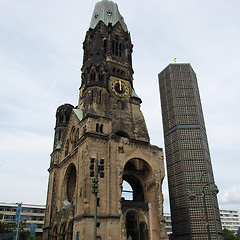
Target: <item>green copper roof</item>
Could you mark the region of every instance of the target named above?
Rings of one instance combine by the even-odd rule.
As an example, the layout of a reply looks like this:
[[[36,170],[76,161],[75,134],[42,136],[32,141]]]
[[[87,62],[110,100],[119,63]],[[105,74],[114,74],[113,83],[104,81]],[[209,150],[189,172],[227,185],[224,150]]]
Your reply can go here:
[[[120,13],[118,9],[118,8],[117,4],[111,1],[106,0],[102,0],[101,2],[96,3],[91,21],[90,26],[90,28],[94,29],[98,23],[99,21],[103,21],[107,26],[110,22],[113,26],[119,21],[125,31],[128,31],[127,26],[124,21],[124,19]]]
[[[139,98],[137,94],[134,89],[132,89],[131,96],[132,97],[134,97]]]
[[[81,122],[82,118],[83,120],[83,111],[79,109],[73,109],[73,111]]]
[[[59,142],[55,149],[56,150],[60,150],[62,146],[61,145]]]

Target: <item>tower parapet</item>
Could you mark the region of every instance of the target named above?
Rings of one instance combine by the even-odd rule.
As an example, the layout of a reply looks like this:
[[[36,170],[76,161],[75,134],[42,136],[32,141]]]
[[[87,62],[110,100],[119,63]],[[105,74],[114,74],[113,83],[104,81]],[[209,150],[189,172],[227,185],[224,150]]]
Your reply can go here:
[[[64,140],[66,133],[66,128],[67,128],[71,113],[72,113],[73,105],[69,104],[63,104],[57,108],[56,115],[56,122],[55,129],[54,144],[53,149],[55,149],[58,145],[59,143],[62,144]]]

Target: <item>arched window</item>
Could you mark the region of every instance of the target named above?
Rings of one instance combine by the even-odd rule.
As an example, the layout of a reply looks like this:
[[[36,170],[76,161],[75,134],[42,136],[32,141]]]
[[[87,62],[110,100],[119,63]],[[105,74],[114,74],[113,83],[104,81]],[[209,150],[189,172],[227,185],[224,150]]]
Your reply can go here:
[[[59,123],[62,123],[64,119],[64,116],[61,114],[59,118]]]
[[[144,222],[139,223],[139,216],[137,212],[133,210],[131,210],[127,212],[126,217],[126,221],[127,239],[130,235],[132,239],[133,240],[147,240],[148,238],[148,233],[147,224]]]
[[[99,123],[97,123],[96,126],[96,132],[99,132]]]
[[[91,72],[90,76],[90,80],[91,82],[95,82],[96,76],[95,72]]]
[[[83,128],[83,134],[87,133],[86,132],[86,124]]]
[[[145,222],[141,222],[140,225],[140,240],[146,240],[148,236],[148,232],[147,225]]]
[[[69,202],[73,202],[74,192],[75,194],[76,180],[76,169],[74,165],[72,164],[71,164],[68,169],[66,175],[66,189],[67,199]]]
[[[101,134],[102,132],[103,134],[103,124],[101,124],[99,129]]]
[[[119,54],[119,45],[118,41],[116,41],[115,52],[118,57]]]
[[[77,146],[77,142],[79,138],[79,128],[78,128],[75,135],[74,146],[75,148]]]
[[[94,91],[92,89],[91,94],[91,101],[93,104],[94,96]]]
[[[133,158],[126,163],[124,167],[123,177],[122,180],[127,182],[131,187],[133,191],[133,200],[134,202],[138,202],[145,203],[146,199],[145,198],[145,194],[147,194],[144,190],[143,185],[146,178],[150,173],[150,168],[148,164],[143,160],[138,158]]]
[[[59,129],[58,136],[58,141],[62,140],[61,139],[61,129]]]
[[[70,137],[71,143],[73,143],[75,139],[75,127],[72,127]]]
[[[65,148],[65,158],[69,153],[69,140],[67,140]]]
[[[115,41],[113,39],[112,44],[112,54],[115,54]]]
[[[133,190],[131,186],[128,182],[124,180],[122,184],[122,195],[121,197],[125,200],[133,200]]]
[[[99,82],[102,82],[103,80],[103,74],[101,73],[100,72],[98,76]]]
[[[131,174],[127,174],[123,176],[123,184],[124,182],[125,186],[122,185],[123,190],[124,190],[123,194],[125,194],[125,196],[130,198],[132,199],[127,199],[125,200],[130,200],[136,202],[145,202],[143,188],[141,183],[139,179],[133,175]]]
[[[105,38],[103,44],[104,42],[104,51],[106,54],[107,50],[107,40]]]
[[[122,54],[122,44],[120,42],[119,47],[119,55],[121,58]]]
[[[130,236],[131,236],[132,240],[139,240],[140,233],[139,224],[139,216],[137,212],[133,210],[131,210],[127,212],[126,217],[126,222],[127,238]]]

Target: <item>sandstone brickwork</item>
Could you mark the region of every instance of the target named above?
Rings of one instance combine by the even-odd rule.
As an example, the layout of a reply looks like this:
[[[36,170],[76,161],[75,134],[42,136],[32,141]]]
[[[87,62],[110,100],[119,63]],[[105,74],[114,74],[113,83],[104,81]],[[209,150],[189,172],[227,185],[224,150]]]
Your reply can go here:
[[[163,206],[162,183],[165,174],[162,149],[150,144],[149,136],[143,115],[140,109],[141,100],[137,95],[133,87],[132,50],[131,38],[122,20],[116,23],[112,22],[107,24],[101,20],[88,30],[83,46],[84,52],[82,71],[82,80],[80,89],[78,106],[74,107],[69,104],[61,105],[57,111],[54,144],[49,171],[49,181],[45,225],[43,239],[73,239],[80,240],[93,239],[94,204],[95,196],[92,192],[92,179],[90,175],[90,157],[104,158],[104,178],[100,178],[97,198],[97,239],[108,240],[124,240],[130,237],[134,240],[158,240],[167,239],[163,215]],[[112,12],[106,11],[109,17],[113,14],[120,16],[115,3],[103,0],[97,8],[101,9],[105,7],[112,9]],[[129,192],[131,199],[125,198],[123,182],[128,183],[131,187]],[[100,17],[95,9],[93,19]]]

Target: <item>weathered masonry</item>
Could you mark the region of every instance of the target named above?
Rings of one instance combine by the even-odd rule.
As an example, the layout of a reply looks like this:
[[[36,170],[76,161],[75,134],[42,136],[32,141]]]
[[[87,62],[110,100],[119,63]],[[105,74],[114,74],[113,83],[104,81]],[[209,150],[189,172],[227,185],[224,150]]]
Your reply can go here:
[[[98,188],[97,210],[98,214],[97,223],[97,239],[108,240],[123,240],[131,237],[134,240],[145,240],[149,238],[156,240],[167,239],[164,223],[163,207],[162,183],[164,176],[163,150],[150,144],[148,133],[144,118],[140,109],[141,101],[134,89],[133,82],[132,55],[133,48],[131,38],[123,18],[119,13],[117,5],[111,1],[103,0],[96,4],[90,25],[83,44],[84,53],[78,106],[74,107],[68,103],[57,108],[54,144],[49,171],[49,181],[46,214],[44,233],[43,239],[75,239],[80,240],[93,239],[94,197],[92,190],[92,179],[90,175],[90,159],[98,154],[98,158],[104,158],[104,178],[99,179]]]

